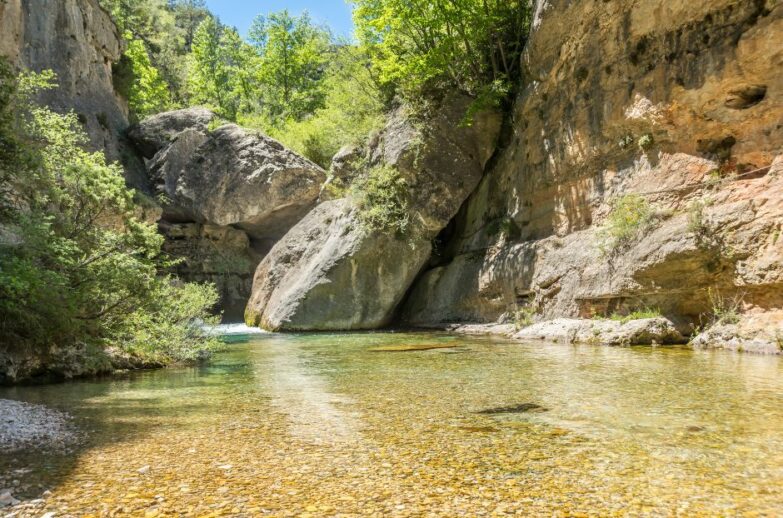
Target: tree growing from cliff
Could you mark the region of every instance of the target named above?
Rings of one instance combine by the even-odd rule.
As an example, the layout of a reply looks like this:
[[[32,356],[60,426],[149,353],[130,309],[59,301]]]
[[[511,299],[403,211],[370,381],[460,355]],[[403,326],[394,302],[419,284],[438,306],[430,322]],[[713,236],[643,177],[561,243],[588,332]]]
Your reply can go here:
[[[354,19],[360,41],[372,58],[374,70],[389,96],[400,93],[414,100],[424,94],[440,89],[454,87],[468,93],[489,99],[508,92],[508,84],[519,75],[519,59],[528,29],[530,13],[530,0],[352,0],[355,6]]]

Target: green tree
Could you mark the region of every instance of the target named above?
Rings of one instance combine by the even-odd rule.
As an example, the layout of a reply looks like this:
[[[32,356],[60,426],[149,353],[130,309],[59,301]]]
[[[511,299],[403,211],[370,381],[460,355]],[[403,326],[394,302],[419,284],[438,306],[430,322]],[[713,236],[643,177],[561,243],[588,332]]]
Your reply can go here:
[[[315,110],[310,116],[305,116],[300,120],[288,119],[283,126],[263,128],[286,145],[327,169],[332,158],[342,146],[347,144],[358,145],[363,144],[366,138],[383,124],[383,103],[378,87],[371,74],[367,56],[358,48],[352,45],[343,45],[332,54],[333,60],[326,71],[322,87],[325,93],[324,106]]]
[[[140,118],[164,111],[171,106],[169,88],[159,72],[152,64],[143,41],[136,39],[127,34],[126,38],[129,42],[125,55],[128,60],[133,77],[128,94],[129,105],[133,113]]]
[[[530,13],[530,0],[367,0],[352,0],[355,6],[354,19],[360,41],[372,58],[375,71],[390,97],[398,92],[414,99],[432,90],[454,87],[475,95],[502,94],[507,90],[506,84],[519,74],[519,57],[525,41]]]
[[[236,120],[239,111],[249,112],[256,109],[259,103],[259,98],[257,77],[260,66],[260,59],[254,47],[245,42],[234,28],[226,27],[214,18],[206,18],[196,31],[191,58],[189,85],[193,101],[213,106],[225,119]]]
[[[207,18],[199,26],[194,35],[189,80],[189,87],[194,101],[198,103],[206,103],[216,106],[223,116],[232,120],[236,117],[237,106],[233,97],[229,64],[226,59],[223,46],[224,27],[215,18]]]
[[[82,133],[75,114],[59,114],[31,102],[38,91],[54,87],[54,74],[24,74],[17,80],[6,63],[0,61],[0,190],[3,210],[0,216],[0,343],[44,350],[52,345],[86,347],[99,352],[119,337],[141,337],[144,330],[159,338],[145,342],[147,351],[155,351],[155,361],[190,360],[214,343],[204,339],[193,323],[197,319],[211,320],[207,312],[218,297],[213,287],[173,284],[172,279],[158,274],[169,265],[161,255],[162,239],[155,227],[139,218],[141,210],[134,202],[134,193],[126,188],[120,166],[106,163],[103,154],[85,151],[86,136]],[[178,328],[177,346],[166,341],[162,333],[151,332],[169,326]],[[133,350],[131,338],[127,338],[128,352],[150,359],[141,349]],[[180,315],[174,322],[168,317]]]
[[[280,124],[288,118],[299,120],[323,106],[325,95],[322,82],[329,57],[331,35],[327,30],[316,26],[306,12],[299,16],[292,16],[286,9],[265,17],[258,16],[251,27],[250,39],[256,47],[262,58],[259,77],[264,113],[273,124]]]
[[[184,40],[184,50],[189,53],[192,49],[192,45],[196,31],[200,24],[207,18],[212,16],[206,5],[205,0],[170,0],[168,4],[170,9],[174,14],[176,26],[182,31]]]

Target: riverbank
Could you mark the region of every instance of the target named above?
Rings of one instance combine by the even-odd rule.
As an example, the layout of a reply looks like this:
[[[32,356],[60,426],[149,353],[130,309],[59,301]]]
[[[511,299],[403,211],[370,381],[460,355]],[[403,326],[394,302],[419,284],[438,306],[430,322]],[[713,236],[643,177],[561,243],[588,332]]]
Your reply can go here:
[[[80,443],[83,438],[82,434],[74,424],[73,418],[70,414],[39,405],[5,399],[0,399],[0,453],[9,457],[23,451],[42,451],[60,454],[66,453],[74,446]],[[25,505],[21,494],[28,491],[30,487],[26,481],[28,472],[26,468],[0,473],[0,509]]]
[[[716,349],[755,354],[783,355],[783,331],[774,319],[764,319],[765,314],[754,320],[747,319],[737,323],[718,323],[707,328],[700,330],[677,324],[663,317],[626,320],[596,319],[576,319],[564,318],[534,323],[525,326],[493,323],[487,324],[470,323],[446,324],[421,328],[425,330],[436,330],[471,336],[493,336],[525,342],[546,342],[562,344],[583,344],[613,346],[632,345],[654,346],[667,345],[688,345],[696,349]]]

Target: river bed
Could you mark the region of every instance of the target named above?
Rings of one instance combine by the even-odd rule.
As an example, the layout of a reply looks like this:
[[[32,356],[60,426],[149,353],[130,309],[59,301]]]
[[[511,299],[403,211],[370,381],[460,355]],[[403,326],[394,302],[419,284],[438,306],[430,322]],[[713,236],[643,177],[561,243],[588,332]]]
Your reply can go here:
[[[0,389],[0,397],[42,405],[68,412],[85,439],[68,451],[21,450],[0,455],[0,485],[16,482],[15,498],[45,498],[17,509],[20,515],[163,515],[174,514],[255,516],[375,515],[379,516],[576,515],[722,516],[783,514],[783,368],[780,358],[678,348],[621,348],[526,344],[485,337],[458,337],[435,333],[360,333],[354,334],[260,335],[232,345],[205,366],[134,373],[118,378]]]

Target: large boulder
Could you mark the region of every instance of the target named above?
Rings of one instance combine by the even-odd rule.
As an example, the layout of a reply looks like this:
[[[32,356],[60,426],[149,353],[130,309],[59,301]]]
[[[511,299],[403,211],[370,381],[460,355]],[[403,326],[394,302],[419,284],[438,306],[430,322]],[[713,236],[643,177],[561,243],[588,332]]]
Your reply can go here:
[[[256,272],[251,300],[246,311],[246,322],[274,330],[310,330],[373,329],[389,324],[400,302],[430,256],[432,241],[454,216],[464,201],[480,180],[486,165],[494,151],[501,124],[501,115],[494,111],[484,111],[475,116],[472,124],[462,124],[471,102],[467,96],[450,95],[426,121],[414,120],[402,107],[393,114],[383,132],[364,151],[364,159],[356,160],[359,151],[351,150],[351,162],[363,164],[363,171],[353,171],[346,177],[367,175],[375,166],[384,165],[395,169],[408,185],[411,226],[407,236],[398,236],[380,231],[369,231],[363,223],[356,201],[349,197],[324,202],[282,239],[262,262]],[[347,152],[337,156],[342,161]]]
[[[184,260],[174,268],[181,279],[199,282],[208,281],[216,284],[221,294],[221,307],[229,317],[241,317],[250,294],[253,273],[260,260],[282,236],[314,207],[326,174],[320,167],[289,150],[275,140],[232,124],[222,124],[215,114],[203,108],[191,108],[155,115],[130,128],[127,134],[147,161],[147,176],[153,192],[162,203],[163,211],[159,227],[166,239],[164,251]]]
[[[131,129],[128,135],[148,154],[155,153],[148,165],[149,174],[156,193],[165,197],[163,218],[168,221],[208,223],[224,226],[231,225],[243,229],[255,240],[275,241],[313,208],[326,177],[325,171],[315,164],[291,151],[275,140],[232,124],[225,124],[211,131],[209,127],[214,115],[204,109],[188,109],[155,116]]]
[[[205,108],[196,107],[162,113],[150,117],[128,129],[128,136],[134,143],[142,156],[147,159],[153,158],[156,153],[167,146],[182,132],[189,129],[198,131],[205,134],[213,121],[218,120],[217,115]]]
[[[430,253],[429,241],[414,243],[389,235],[371,234],[363,230],[355,208],[349,198],[323,202],[288,233],[263,260],[256,271],[251,299],[246,312],[246,324],[273,330],[293,331],[374,329],[390,323],[395,309]]]

